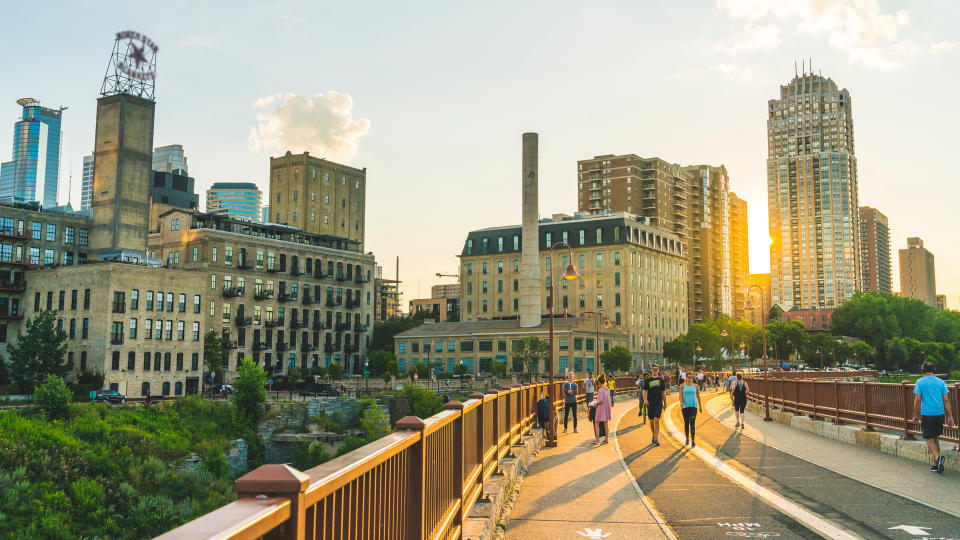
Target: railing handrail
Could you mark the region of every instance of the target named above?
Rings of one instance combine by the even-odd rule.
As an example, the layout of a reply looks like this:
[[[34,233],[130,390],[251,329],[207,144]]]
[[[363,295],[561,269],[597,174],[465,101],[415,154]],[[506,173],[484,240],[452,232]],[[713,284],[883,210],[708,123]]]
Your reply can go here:
[[[292,505],[290,499],[283,497],[269,497],[265,498],[241,498],[160,536],[155,540],[194,540],[200,538],[234,539],[249,538],[258,538],[279,527],[290,518]]]

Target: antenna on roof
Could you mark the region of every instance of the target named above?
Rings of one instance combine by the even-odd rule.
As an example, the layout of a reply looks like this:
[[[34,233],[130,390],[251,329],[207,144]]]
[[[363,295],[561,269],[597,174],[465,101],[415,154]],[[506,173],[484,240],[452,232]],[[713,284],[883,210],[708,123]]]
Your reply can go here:
[[[795,59],[794,63],[795,71],[795,77],[799,76],[798,75],[797,63]]]

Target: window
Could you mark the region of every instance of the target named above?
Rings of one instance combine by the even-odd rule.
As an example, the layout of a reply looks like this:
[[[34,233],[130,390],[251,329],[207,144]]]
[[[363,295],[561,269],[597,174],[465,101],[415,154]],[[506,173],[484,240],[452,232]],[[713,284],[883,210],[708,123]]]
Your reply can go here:
[[[35,240],[41,240],[41,229],[42,225],[38,222],[31,222],[31,238]]]
[[[224,253],[224,265],[232,265],[233,259],[233,246],[225,246]]]
[[[183,370],[183,353],[177,353],[176,360],[176,370],[181,371]],[[178,385],[178,387],[177,394],[180,394],[180,390]],[[178,382],[177,385],[182,384]]]
[[[88,229],[81,228],[77,231],[79,232],[78,237],[79,240],[78,243],[81,246],[88,246]]]
[[[132,317],[129,322],[129,336],[132,340],[137,338],[137,323],[138,319]]]
[[[152,291],[147,291],[146,294],[146,302],[145,309],[148,310],[153,310],[154,304],[154,292]]]
[[[200,323],[196,321],[192,323],[192,337],[193,341],[199,341],[200,339]]]
[[[113,351],[112,355],[111,368],[113,370],[120,370],[120,351]]]
[[[182,341],[183,339],[184,341],[185,333],[185,322],[183,321],[178,321],[177,326],[177,339]]]
[[[212,262],[217,262],[218,254],[218,248],[216,247],[212,247],[211,258]]]
[[[197,262],[198,260],[198,247],[193,247],[192,250],[192,262]]]
[[[164,295],[162,291],[158,291],[156,294],[156,307],[157,311],[163,311],[164,309]]]
[[[130,306],[131,310],[138,309],[139,297],[139,290],[134,288],[131,292],[130,302]]]
[[[66,291],[61,290],[60,292],[59,290],[58,305],[58,309],[59,311],[63,311],[65,307],[65,295]]]
[[[145,330],[144,335],[145,339],[152,339],[153,323],[153,319],[145,319]],[[150,368],[145,368],[148,369]]]
[[[173,320],[166,320],[164,323],[164,332],[166,340],[172,340],[173,331],[172,326]]]
[[[166,297],[167,305],[167,311],[173,311],[174,309],[173,294],[172,292],[168,292]]]
[[[88,318],[84,318],[82,324],[82,330],[81,337],[82,339],[86,339],[88,338],[89,326],[89,320]]]
[[[463,352],[473,352],[474,350],[474,342],[472,341],[460,341],[460,351]]]
[[[70,319],[69,328],[69,336],[70,340],[75,338],[76,330],[76,319]]]
[[[186,312],[186,294],[180,293],[178,299],[179,299],[178,306],[178,311],[182,313]]]
[[[194,305],[193,312],[198,314],[199,312],[200,314],[201,306],[201,299],[200,295],[194,295]]]

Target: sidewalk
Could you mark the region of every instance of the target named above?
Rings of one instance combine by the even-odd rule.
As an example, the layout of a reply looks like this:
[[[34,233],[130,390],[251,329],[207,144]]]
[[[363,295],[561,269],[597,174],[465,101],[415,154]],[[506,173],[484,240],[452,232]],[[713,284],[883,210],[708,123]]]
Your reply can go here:
[[[956,516],[960,517],[960,498],[955,473],[932,474],[927,471],[929,466],[873,450],[852,445],[819,436],[775,422],[764,422],[761,417],[747,409],[746,414],[746,427],[743,434],[761,443],[839,474]],[[718,421],[733,429],[735,422],[729,398],[705,399],[705,410]]]
[[[615,440],[612,436],[609,443],[592,447],[593,429],[581,409],[579,432],[574,434],[572,420],[567,434],[563,434],[562,415],[557,448],[543,448],[530,468],[506,526],[506,538],[524,539],[567,538],[601,538],[608,540],[623,538],[674,538],[658,516],[654,514],[640,494],[639,488],[627,472],[620,458]],[[629,394],[616,396],[610,426],[611,433],[615,433],[621,417],[636,406],[636,399]]]

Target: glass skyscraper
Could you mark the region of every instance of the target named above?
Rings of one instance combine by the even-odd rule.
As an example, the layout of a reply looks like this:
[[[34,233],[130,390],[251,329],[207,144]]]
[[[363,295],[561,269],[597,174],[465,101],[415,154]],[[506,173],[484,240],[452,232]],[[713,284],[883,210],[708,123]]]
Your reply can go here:
[[[0,199],[27,202],[38,201],[45,207],[51,208],[57,205],[61,143],[61,121],[62,109],[51,109],[40,106],[37,100],[30,98],[24,98],[17,101],[22,108],[22,117],[14,125],[12,161],[0,164]]]
[[[94,175],[94,164],[95,160],[93,155],[88,155],[83,157],[82,183],[81,186],[81,210],[86,210],[91,208],[92,204],[93,185]]]
[[[255,183],[241,183],[219,182],[214,184],[206,191],[206,211],[209,213],[228,216],[232,218],[257,222],[261,221],[261,201],[262,194]]]
[[[152,170],[171,173],[179,171],[185,176],[188,175],[188,168],[187,159],[184,153],[183,145],[178,144],[155,147],[152,158]]]
[[[850,93],[828,78],[804,73],[780,88],[780,98],[768,101],[768,195],[772,301],[783,309],[831,309],[839,306],[861,288],[857,173]]]

